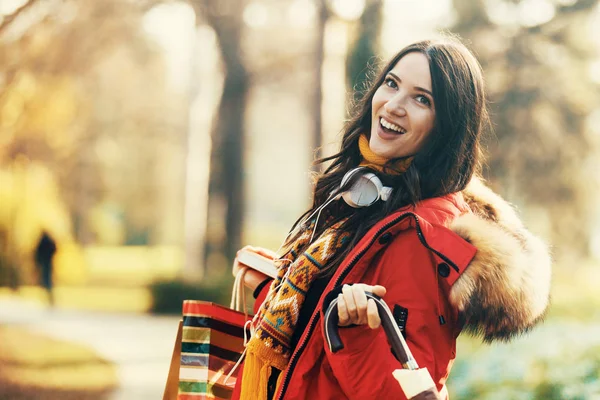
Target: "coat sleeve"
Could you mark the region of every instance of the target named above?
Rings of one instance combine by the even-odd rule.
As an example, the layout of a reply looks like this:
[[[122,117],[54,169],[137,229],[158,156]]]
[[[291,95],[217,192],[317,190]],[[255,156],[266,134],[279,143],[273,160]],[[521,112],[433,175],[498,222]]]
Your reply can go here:
[[[398,305],[408,310],[405,332],[408,345],[419,366],[427,368],[437,386],[438,390],[442,390],[455,354],[455,328],[457,316],[448,303],[445,286],[441,285],[436,267],[436,260],[429,251],[420,244],[414,230],[408,230],[400,233],[392,245],[371,261],[370,272],[361,281],[370,284],[380,284],[388,289],[384,299],[391,309]],[[353,327],[339,329],[344,348],[335,354],[330,352],[326,345],[326,354],[334,374],[346,396],[350,399],[382,398],[407,399],[392,373],[396,369],[402,368],[400,362],[393,356],[383,328],[372,330],[366,325]],[[439,321],[439,314],[444,314],[445,324],[441,325]]]

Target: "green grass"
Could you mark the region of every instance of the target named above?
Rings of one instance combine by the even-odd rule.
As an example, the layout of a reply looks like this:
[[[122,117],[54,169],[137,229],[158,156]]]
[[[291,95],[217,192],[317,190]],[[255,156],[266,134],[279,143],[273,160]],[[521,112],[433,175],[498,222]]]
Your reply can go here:
[[[547,320],[573,320],[583,322],[600,322],[600,290],[598,290],[598,282],[600,282],[600,265],[589,264],[583,266],[555,268],[552,284],[551,299],[551,305],[547,316]]]
[[[482,344],[480,340],[463,335],[459,337],[457,348],[457,359],[450,375],[448,386],[453,400],[479,399],[484,400],[506,399],[541,400],[565,399],[572,400],[600,398],[600,294],[596,286],[600,279],[600,266],[591,264],[572,267],[562,266],[555,268],[551,291],[551,305],[546,316],[545,322],[528,334],[514,340],[510,344],[500,343],[490,345]]]

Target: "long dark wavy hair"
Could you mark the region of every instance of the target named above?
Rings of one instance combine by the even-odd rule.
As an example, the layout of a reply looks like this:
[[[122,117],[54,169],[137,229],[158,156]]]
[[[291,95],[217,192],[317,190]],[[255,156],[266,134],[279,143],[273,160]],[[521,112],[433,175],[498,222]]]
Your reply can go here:
[[[376,91],[384,82],[386,76],[399,60],[408,53],[419,52],[427,57],[430,69],[433,95],[436,110],[433,130],[405,173],[398,176],[379,174],[383,183],[394,188],[392,195],[386,202],[379,201],[373,205],[365,208],[354,209],[347,206],[342,201],[329,205],[324,209],[315,233],[315,237],[340,219],[348,217],[339,230],[352,232],[348,243],[322,271],[322,275],[331,275],[348,253],[373,225],[394,211],[405,206],[414,205],[424,199],[441,196],[463,190],[474,175],[481,172],[481,158],[480,139],[483,131],[489,123],[481,66],[471,52],[456,38],[449,37],[438,40],[431,40],[414,43],[399,51],[379,72],[355,105],[350,118],[344,128],[340,152],[318,160],[314,164],[331,163],[317,179],[314,189],[312,206],[294,223],[295,227],[320,206],[328,200],[331,192],[338,188],[345,173],[359,165],[361,158],[358,143],[360,135],[364,133],[370,134],[372,118],[372,100]],[[287,239],[286,244],[290,245],[300,234],[301,229]],[[390,166],[397,160],[390,160],[386,166]]]

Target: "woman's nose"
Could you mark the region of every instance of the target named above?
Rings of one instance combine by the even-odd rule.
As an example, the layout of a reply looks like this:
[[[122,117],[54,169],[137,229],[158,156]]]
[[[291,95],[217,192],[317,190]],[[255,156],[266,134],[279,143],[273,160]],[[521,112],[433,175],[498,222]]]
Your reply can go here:
[[[398,93],[387,101],[384,106],[385,111],[390,114],[400,116],[404,116],[406,113],[405,102],[405,98],[402,94]]]

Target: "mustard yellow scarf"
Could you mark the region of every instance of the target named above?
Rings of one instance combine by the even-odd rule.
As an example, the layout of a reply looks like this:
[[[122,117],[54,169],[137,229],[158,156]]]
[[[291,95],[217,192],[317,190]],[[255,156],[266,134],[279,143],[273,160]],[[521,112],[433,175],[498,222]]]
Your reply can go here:
[[[267,400],[268,392],[268,383],[273,367],[283,371],[287,366],[293,350],[290,344],[306,294],[319,273],[346,243],[350,236],[350,232],[345,232],[340,229],[345,220],[340,220],[322,233],[304,252],[300,252],[309,242],[315,221],[311,221],[309,225],[289,248],[288,252],[279,259],[280,268],[277,276],[272,283],[267,298],[260,308],[257,318],[258,323],[255,332],[247,344],[242,381],[241,400]],[[390,168],[384,167],[388,160],[373,153],[369,147],[368,138],[363,133],[359,140],[359,147],[363,160],[359,165],[369,167],[381,172],[397,174],[403,173],[410,165],[411,159],[402,159]]]
[[[406,171],[412,163],[413,157],[408,157],[402,158],[396,161],[391,165],[387,165],[388,159],[374,153],[369,146],[369,140],[365,134],[362,134],[359,139],[359,149],[363,159],[359,166],[365,166],[386,174],[393,175],[400,175]]]

